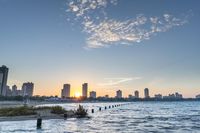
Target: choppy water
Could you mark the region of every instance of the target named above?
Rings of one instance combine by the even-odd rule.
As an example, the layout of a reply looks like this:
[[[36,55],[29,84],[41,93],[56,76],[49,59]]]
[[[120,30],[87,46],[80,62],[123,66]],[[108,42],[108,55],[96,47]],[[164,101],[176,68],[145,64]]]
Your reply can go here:
[[[168,132],[166,133],[176,132],[182,133],[189,132],[187,133],[195,132],[193,133],[200,132],[200,102],[135,102],[128,105],[105,110],[104,108],[100,113],[98,110],[99,107],[103,107],[111,105],[115,105],[119,103],[82,103],[88,110],[91,117],[90,119],[86,118],[80,119],[72,118],[65,120],[44,120],[41,131],[36,129],[36,120],[22,121],[4,122],[0,122],[0,133],[70,133],[74,132],[93,133],[97,132],[100,133],[124,133],[131,132],[129,133],[137,132],[141,133],[146,132]],[[71,109],[76,108],[79,104],[63,104],[62,106],[67,109]],[[92,108],[96,109],[94,114],[90,113]]]

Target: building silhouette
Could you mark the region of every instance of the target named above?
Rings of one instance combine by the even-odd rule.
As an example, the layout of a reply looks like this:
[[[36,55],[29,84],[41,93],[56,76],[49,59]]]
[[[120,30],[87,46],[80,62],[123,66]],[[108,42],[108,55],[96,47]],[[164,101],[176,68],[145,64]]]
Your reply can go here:
[[[5,96],[6,96],[7,83],[8,73],[9,70],[6,66],[2,65],[4,66],[0,67],[0,95]]]
[[[155,94],[154,97],[156,99],[162,99],[162,94]]]
[[[135,98],[139,98],[139,91],[136,90],[134,93],[135,93]]]
[[[96,98],[96,92],[95,91],[91,91],[90,94],[90,98]]]
[[[146,98],[150,98],[149,94],[149,90],[150,89],[146,88],[144,90],[144,97]]]
[[[123,91],[120,90],[116,91],[116,98],[122,98],[122,92]]]
[[[64,98],[69,98],[70,96],[70,84],[65,84],[64,83],[63,88],[61,91],[61,97]]]
[[[25,82],[27,83],[23,83],[22,88],[22,96],[31,96],[29,97],[33,96],[33,94],[34,84],[31,82]]]
[[[12,89],[11,91],[10,86],[6,86],[6,96],[12,96]]]
[[[18,86],[14,85],[12,87],[12,96],[17,96],[17,87]]]
[[[88,88],[88,83],[84,83],[83,85],[82,83],[82,97],[83,97],[87,98]]]

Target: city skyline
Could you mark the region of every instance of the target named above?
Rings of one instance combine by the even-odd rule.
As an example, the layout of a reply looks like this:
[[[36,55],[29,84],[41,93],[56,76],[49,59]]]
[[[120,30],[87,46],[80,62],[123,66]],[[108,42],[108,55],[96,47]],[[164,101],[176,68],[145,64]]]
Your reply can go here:
[[[95,91],[89,88],[88,87],[88,83],[83,83],[82,86],[81,91],[76,89],[71,89],[71,84],[67,83],[63,84],[63,87],[60,92],[60,96],[62,98],[79,97],[83,97],[87,98],[89,95],[89,98],[92,94],[93,99],[95,94],[95,97],[100,97],[104,96],[106,97],[110,96],[108,94],[102,95],[97,95]],[[35,85],[31,82],[27,82],[23,83],[21,88],[17,88],[17,86],[16,84],[12,85],[12,89],[8,84],[5,84],[6,82],[4,84],[5,91],[4,89],[5,93],[0,95],[7,96],[18,96],[16,95],[23,96],[34,96],[33,92],[34,86]],[[143,96],[142,96],[138,94],[142,94],[137,90],[135,90],[132,92],[123,96],[121,90],[115,89],[116,90],[116,94],[115,96],[113,92],[109,94],[111,94],[111,97],[115,98],[128,97],[133,96],[136,98],[149,98],[156,97],[154,98],[160,97],[177,96],[178,98],[177,94],[179,94],[177,90],[175,94],[172,92],[167,93],[169,94],[162,94],[159,92],[154,93],[154,94],[149,93],[149,88],[144,88],[144,91]],[[5,78],[3,80],[3,77],[6,71],[6,77],[8,77],[8,73],[9,69],[7,66],[3,65],[0,68],[1,69],[0,74],[2,74],[1,83],[2,81],[6,81],[9,79]],[[200,94],[196,94],[192,97],[184,97],[187,98],[195,98]],[[6,91],[11,91],[9,95],[8,95]],[[41,96],[50,96],[50,95],[38,95]],[[59,96],[59,94],[57,95],[54,96]],[[2,89],[1,89],[2,91],[4,90]],[[14,93],[15,95],[12,94]],[[39,94],[34,94],[37,95]],[[181,96],[182,98],[182,93]],[[27,90],[28,88],[28,92]],[[72,92],[74,93],[71,93]]]
[[[7,0],[0,0],[0,14],[1,18],[0,27],[0,46],[1,50],[0,55],[0,65],[5,65],[9,68],[8,83],[9,87],[13,85],[22,86],[24,82],[34,82],[34,95],[59,95],[64,83],[71,83],[71,95],[74,96],[76,92],[82,93],[82,83],[89,83],[88,93],[90,90],[97,92],[97,96],[103,96],[108,95],[114,97],[117,90],[122,90],[123,95],[127,96],[137,90],[140,92],[140,96],[143,96],[144,87],[150,89],[150,96],[157,94],[167,95],[176,92],[180,92],[186,97],[194,97],[200,93],[200,64],[199,59],[200,55],[199,51],[200,47],[199,29],[200,17],[199,1],[193,1],[179,0],[171,1],[159,0],[151,1],[137,0],[133,1],[129,0],[101,0],[92,4],[88,1],[44,0],[21,0],[17,1]],[[156,10],[152,11],[152,5]]]

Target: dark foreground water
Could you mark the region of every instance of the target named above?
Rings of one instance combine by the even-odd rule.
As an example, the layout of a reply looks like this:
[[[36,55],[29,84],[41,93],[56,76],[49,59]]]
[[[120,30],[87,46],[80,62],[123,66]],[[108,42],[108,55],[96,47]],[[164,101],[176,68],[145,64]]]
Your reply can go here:
[[[36,120],[22,121],[4,122],[0,122],[0,133],[71,133],[75,132],[92,133],[98,132],[99,133],[126,133],[128,132],[133,133],[137,132],[141,133],[146,132],[165,132],[169,133],[174,132],[182,133],[189,132],[187,133],[195,132],[193,133],[200,132],[200,102],[135,102],[128,105],[105,110],[104,108],[100,113],[98,110],[99,107],[103,107],[117,104],[119,103],[86,103],[82,104],[87,108],[91,117],[90,119],[82,118],[84,119],[79,119],[73,118],[65,120],[47,120],[43,121],[42,129],[37,131],[36,126]],[[67,109],[71,109],[76,108],[79,104],[63,104],[62,106]],[[96,113],[91,114],[91,109],[94,108]]]

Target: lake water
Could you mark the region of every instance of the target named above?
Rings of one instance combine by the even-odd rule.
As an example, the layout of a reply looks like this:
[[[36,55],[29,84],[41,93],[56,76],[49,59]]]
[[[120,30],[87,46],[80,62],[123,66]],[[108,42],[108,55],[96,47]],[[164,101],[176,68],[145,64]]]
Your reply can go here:
[[[5,122],[0,122],[0,133],[71,133],[75,132],[92,133],[127,133],[131,133],[136,132],[140,133],[147,132],[165,132],[169,133],[174,132],[183,133],[200,132],[200,102],[133,102],[133,103],[126,105],[105,110],[104,107],[106,106],[119,104],[119,103],[81,103],[84,107],[88,109],[90,118],[84,118],[80,119],[72,118],[65,120],[44,120],[41,131],[36,129],[36,120],[21,121]],[[60,105],[68,109],[73,109],[77,108],[78,104],[64,104]],[[92,115],[91,110],[92,108],[96,110]],[[103,107],[102,111],[98,111],[99,107]],[[121,105],[125,103],[120,103]]]

